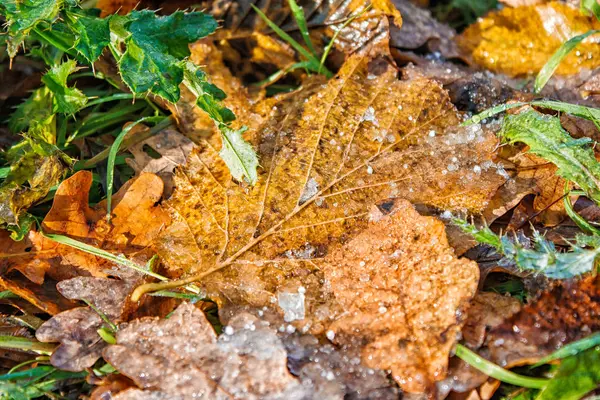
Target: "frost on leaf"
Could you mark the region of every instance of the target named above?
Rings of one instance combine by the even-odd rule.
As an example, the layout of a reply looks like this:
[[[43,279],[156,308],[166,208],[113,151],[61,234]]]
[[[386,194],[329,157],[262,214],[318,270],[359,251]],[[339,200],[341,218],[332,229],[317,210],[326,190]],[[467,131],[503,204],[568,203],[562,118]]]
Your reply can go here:
[[[202,312],[190,304],[184,303],[166,320],[153,319],[135,320],[117,333],[117,345],[109,346],[104,352],[104,358],[120,372],[132,379],[140,389],[130,389],[118,394],[114,399],[209,399],[213,400],[228,399],[266,400],[271,399],[303,399],[307,393],[301,383],[287,371],[287,352],[273,329],[248,314],[239,314],[230,324],[225,333],[218,337]]]
[[[113,197],[113,217],[110,225],[106,221],[106,206],[104,201],[91,208],[88,204],[88,195],[92,181],[92,174],[87,171],[81,171],[61,183],[55,195],[53,206],[42,223],[43,232],[64,235],[116,254],[124,254],[142,265],[153,255],[148,247],[163,225],[168,222],[168,215],[155,204],[161,197],[163,188],[161,179],[154,174],[145,173],[124,185]],[[61,303],[60,296],[47,294],[48,286],[54,286],[55,282],[79,276],[90,276],[102,277],[106,276],[105,270],[112,268],[112,264],[105,259],[57,243],[48,239],[38,232],[32,231],[22,242],[13,242],[5,231],[0,234],[0,246],[3,250],[0,260],[0,284],[30,301],[50,314],[57,314],[62,308],[55,303]]]
[[[185,167],[175,171],[175,193],[165,205],[173,220],[156,240],[157,251],[172,272],[184,276],[199,274],[203,276],[199,283],[220,305],[231,304],[276,307],[279,292],[297,293],[300,287],[305,288],[305,323],[316,315],[320,304],[329,301],[330,294],[324,294],[322,285],[324,272],[316,259],[328,253],[330,246],[349,239],[367,226],[372,205],[390,197],[397,197],[443,209],[482,212],[495,190],[506,180],[490,168],[474,173],[474,167],[492,161],[497,142],[495,136],[478,128],[450,128],[459,124],[459,115],[444,90],[434,81],[418,76],[406,81],[398,80],[394,69],[381,59],[373,60],[363,54],[350,57],[336,78],[326,83],[319,79],[307,83],[302,90],[270,107],[270,116],[247,133],[258,150],[262,166],[257,185],[249,188],[234,182],[215,148],[207,142],[191,154]],[[325,309],[308,329],[321,333],[330,321]],[[370,107],[379,126],[363,117]],[[431,129],[439,133],[434,137],[428,136]]]
[[[547,3],[513,8],[504,8],[499,11],[494,11],[467,28],[458,39],[458,43],[474,62],[492,71],[514,76],[537,73],[560,46],[570,38],[600,27],[600,23],[593,17],[587,17],[581,14],[579,9],[563,2],[552,1]],[[572,52],[559,65],[557,73],[561,75],[575,74],[582,69],[593,69],[600,66],[600,54],[596,38],[592,36],[577,47],[577,52]]]

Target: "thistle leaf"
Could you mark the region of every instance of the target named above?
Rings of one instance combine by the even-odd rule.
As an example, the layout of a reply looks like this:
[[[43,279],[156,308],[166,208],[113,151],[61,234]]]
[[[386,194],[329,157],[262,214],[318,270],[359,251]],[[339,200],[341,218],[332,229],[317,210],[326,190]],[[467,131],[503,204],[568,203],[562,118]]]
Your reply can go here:
[[[77,70],[76,60],[68,60],[59,65],[52,67],[42,78],[42,80],[54,95],[53,99],[54,111],[67,114],[74,114],[86,105],[88,99],[83,92],[75,88],[67,87],[67,79],[69,75]]]
[[[558,168],[557,174],[566,179],[573,182],[586,192],[587,196],[596,202],[600,204],[600,166],[590,145],[590,138],[576,139],[572,138],[561,126],[559,118],[539,113],[533,110],[529,110],[519,114],[506,116],[500,135],[510,143],[521,142],[529,146],[529,151],[555,164]]]
[[[534,230],[533,248],[527,248],[518,242],[510,239],[507,235],[497,235],[488,227],[479,228],[461,219],[454,219],[454,223],[466,233],[470,234],[478,243],[492,246],[500,254],[517,265],[521,269],[540,273],[552,279],[568,279],[592,271],[595,265],[596,259],[600,253],[600,238],[581,235],[577,237],[576,243],[572,244],[570,252],[558,252],[553,243],[547,240],[538,232]]]
[[[77,12],[73,11],[66,11],[66,17],[68,21],[68,25],[73,32],[76,39],[74,47],[90,64],[94,63],[101,55],[105,47],[109,45],[110,39],[109,20],[100,18],[96,10],[77,10]]]

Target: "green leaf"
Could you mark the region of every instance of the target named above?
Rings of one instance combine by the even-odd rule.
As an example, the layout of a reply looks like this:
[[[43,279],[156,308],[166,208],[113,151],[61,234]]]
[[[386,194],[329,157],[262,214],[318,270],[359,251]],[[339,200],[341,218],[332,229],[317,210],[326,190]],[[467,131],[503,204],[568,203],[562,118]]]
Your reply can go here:
[[[19,241],[23,240],[26,235],[28,234],[31,229],[32,225],[37,221],[34,216],[28,213],[24,213],[19,219],[18,224],[14,225],[10,225],[6,228],[11,232],[10,236],[13,241]]]
[[[57,17],[63,2],[62,0],[0,0],[0,14],[5,16],[8,28],[7,49],[9,56],[13,58],[26,37],[35,26],[42,21],[51,21]]]
[[[295,0],[288,0],[289,5],[292,13],[300,31],[302,37],[305,43],[312,54],[317,58],[317,53],[310,38],[306,19],[304,13],[303,8],[299,6]]]
[[[34,91],[28,99],[19,105],[9,118],[8,125],[9,129],[14,133],[18,133],[27,130],[31,122],[46,120],[52,114],[53,102],[52,94],[46,86],[42,86]]]
[[[177,102],[180,96],[179,85],[183,79],[183,66],[181,61],[190,55],[188,45],[214,32],[217,26],[216,22],[211,16],[198,12],[186,13],[179,11],[167,16],[157,16],[153,11],[134,11],[129,14],[127,22],[119,24],[114,23],[115,28],[122,27],[116,36],[122,38],[123,34],[122,29],[126,29],[130,33],[124,40],[126,47],[125,51],[118,61],[122,78],[134,93],[144,93],[149,91],[173,103]]]
[[[581,398],[591,391],[597,388],[600,383],[600,347],[597,347],[564,359],[559,366],[555,374],[543,390],[542,388],[535,400],[577,400]]]
[[[233,177],[238,180],[246,179],[248,183],[255,185],[257,177],[258,158],[252,146],[244,140],[242,135],[246,128],[244,127],[238,130],[231,129],[228,124],[235,119],[235,115],[219,102],[225,98],[225,93],[215,86],[208,82],[205,74],[199,67],[188,61],[184,65],[184,85],[197,97],[196,104],[210,116],[217,125],[221,133],[223,143],[220,155],[228,167]]]
[[[53,67],[42,77],[42,80],[53,94],[54,111],[67,114],[74,114],[86,105],[88,99],[83,92],[75,88],[67,87],[67,77],[78,69],[75,60],[67,60],[61,64]]]
[[[559,118],[541,114],[533,110],[529,110],[519,114],[506,116],[500,135],[510,143],[521,142],[529,146],[529,151],[551,162],[558,167],[557,174],[562,177],[577,184],[580,188],[584,190],[589,198],[600,204],[600,165],[596,159],[589,138],[574,139],[562,128]]]
[[[110,43],[110,39],[109,20],[105,18],[99,18],[98,10],[78,10],[78,12],[67,10],[65,14],[67,19],[69,28],[72,30],[76,38],[74,46],[77,51],[92,65],[100,56],[105,47]]]
[[[591,30],[583,34],[573,37],[561,45],[561,47],[553,54],[540,71],[537,76],[534,85],[534,92],[539,93],[543,88],[554,73],[563,59],[580,43],[589,36],[600,32],[599,30]]]
[[[219,154],[228,167],[233,177],[240,181],[244,178],[253,186],[257,180],[257,168],[259,164],[256,153],[250,144],[243,139],[242,134],[246,129],[244,128],[238,130],[234,130],[227,127],[221,129],[223,143],[222,148]]]
[[[581,0],[580,7],[581,12],[586,15],[592,15],[596,17],[598,19],[600,19],[600,4],[595,0]]]
[[[571,252],[558,252],[552,242],[548,241],[538,232],[534,230],[533,241],[533,248],[526,248],[521,244],[512,240],[506,235],[497,235],[488,227],[479,228],[461,219],[454,219],[454,223],[460,227],[465,233],[471,234],[478,243],[490,245],[495,248],[498,253],[514,263],[521,269],[540,273],[552,279],[566,279],[578,276],[594,270],[597,258],[600,253],[600,237],[579,235],[575,244],[571,244]]]

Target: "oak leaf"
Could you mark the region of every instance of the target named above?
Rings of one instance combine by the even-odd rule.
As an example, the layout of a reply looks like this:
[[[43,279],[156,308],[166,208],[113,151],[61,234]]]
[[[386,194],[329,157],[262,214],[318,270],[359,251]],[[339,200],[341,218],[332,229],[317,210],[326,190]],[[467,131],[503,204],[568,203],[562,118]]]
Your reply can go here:
[[[183,303],[167,320],[145,319],[133,321],[117,332],[117,344],[109,346],[104,352],[104,358],[120,372],[133,380],[140,389],[130,389],[116,394],[115,399],[218,399],[305,399],[305,387],[287,371],[287,354],[275,331],[268,325],[247,314],[240,314],[231,324],[225,333],[218,337],[202,312],[189,303]]]
[[[88,206],[88,195],[92,180],[92,174],[87,171],[81,171],[61,183],[56,192],[52,208],[42,222],[43,232],[64,235],[116,254],[125,254],[143,265],[152,255],[149,246],[162,227],[169,222],[168,214],[154,204],[161,198],[163,187],[161,179],[156,175],[144,173],[138,178],[125,184],[113,197],[113,206],[111,223],[106,223],[106,203],[102,202],[93,207]],[[52,291],[55,282],[79,276],[89,276],[104,277],[113,264],[105,259],[55,242],[45,237],[39,232],[32,231],[22,242],[13,242],[6,233],[0,233],[0,240],[2,251],[0,255],[0,285],[26,298],[39,307],[51,314],[55,314],[65,307],[70,308],[63,300]],[[31,283],[27,283],[22,277],[26,277]]]
[[[458,39],[459,46],[478,64],[492,71],[504,73],[510,76],[528,75],[537,73],[560,46],[570,38],[600,27],[600,22],[593,18],[582,15],[579,9],[563,2],[554,1],[548,3],[512,8],[507,8],[489,13],[486,17],[468,27]],[[578,46],[577,51],[568,55],[558,66],[557,74],[564,75],[574,74],[583,69],[591,69],[600,66],[600,52],[597,45],[597,38],[591,37]]]

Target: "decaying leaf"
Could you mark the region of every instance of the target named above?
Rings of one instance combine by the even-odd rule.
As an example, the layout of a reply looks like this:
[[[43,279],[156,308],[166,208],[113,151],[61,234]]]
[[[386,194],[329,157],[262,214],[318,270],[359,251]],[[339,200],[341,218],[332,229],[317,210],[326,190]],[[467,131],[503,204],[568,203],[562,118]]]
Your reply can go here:
[[[156,174],[162,179],[165,187],[163,196],[167,197],[171,194],[173,187],[173,170],[179,165],[185,164],[185,162],[194,145],[192,141],[176,130],[167,129],[152,137],[129,148],[129,151],[133,154],[133,159],[127,159],[127,162],[138,174],[143,172]]]
[[[362,361],[370,367],[392,371],[392,375],[405,391],[420,392],[432,387],[432,383],[445,377],[449,354],[464,321],[461,315],[465,312],[468,302],[476,291],[479,271],[475,263],[466,259],[458,260],[448,244],[443,223],[431,217],[421,217],[407,201],[398,201],[381,206],[391,215],[385,216],[379,211],[370,216],[375,221],[364,231],[342,247],[334,251],[323,260],[322,267],[328,287],[334,298],[330,307],[340,306],[339,313],[328,317],[334,321],[327,329],[332,332],[336,343],[362,347]]]
[[[444,90],[434,81],[419,76],[403,82],[398,80],[394,69],[381,59],[371,60],[366,54],[356,54],[349,59],[336,78],[324,84],[319,79],[272,108],[270,120],[248,133],[255,141],[263,167],[257,186],[250,188],[235,184],[214,149],[207,143],[189,157],[187,167],[176,170],[174,194],[165,205],[174,220],[156,241],[157,250],[171,271],[187,276],[192,274],[207,275],[201,282],[208,296],[221,303],[270,306],[279,299],[284,309],[286,300],[293,303],[298,300],[298,286],[306,288],[306,316],[321,315],[311,328],[315,332],[324,330],[329,323],[326,310],[320,313],[323,270],[314,261],[301,259],[320,257],[336,242],[344,241],[367,226],[370,205],[390,197],[400,197],[442,209],[465,210],[476,213],[484,209],[493,192],[506,180],[491,166],[497,139],[477,126],[448,129],[458,124],[459,116]],[[419,383],[426,384],[435,379],[431,374],[441,373],[443,347],[431,349],[436,362]],[[305,318],[287,310],[288,320]]]
[[[61,342],[60,346],[52,353],[51,360],[52,365],[63,370],[74,371],[81,371],[92,366],[101,356],[103,350],[107,344],[96,331],[106,324],[98,312],[88,307],[78,307],[60,313],[44,323],[36,332],[36,338],[42,342]],[[119,322],[124,311],[126,298],[134,287],[141,280],[141,273],[129,270],[116,270],[110,271],[111,275],[117,276],[121,275],[122,279],[83,277],[78,277],[58,282],[57,287],[61,295],[69,299],[78,300],[84,300],[90,303],[110,321],[115,324]]]
[[[490,331],[488,335],[488,346],[491,360],[503,366],[511,366],[531,363],[568,343],[586,336],[600,329],[599,320],[600,311],[598,281],[596,277],[590,276],[580,280],[567,281],[554,289],[545,293],[534,302],[526,306],[518,313]]]
[[[560,46],[569,39],[593,29],[600,29],[600,23],[593,17],[587,17],[581,14],[578,8],[564,2],[554,1],[548,3],[504,9],[490,13],[484,18],[467,28],[463,34],[458,38],[458,42],[465,52],[471,56],[474,62],[492,71],[504,73],[511,76],[536,74]],[[563,75],[574,74],[583,69],[592,69],[600,66],[600,52],[597,44],[598,38],[590,37],[577,47],[577,52],[570,53],[559,65],[557,73]]]
[[[165,212],[155,204],[162,196],[162,180],[154,174],[142,173],[139,178],[126,184],[113,197],[113,206],[111,224],[106,223],[106,206],[104,201],[91,208],[88,204],[88,194],[92,181],[92,174],[87,171],[80,171],[62,183],[57,190],[52,208],[43,221],[42,226],[44,232],[65,235],[75,239],[118,254],[125,254],[142,264],[150,259],[152,253],[148,247],[163,226],[168,223],[169,219]],[[18,272],[37,285],[42,285],[47,277],[54,281],[60,281],[78,276],[106,276],[105,270],[112,267],[110,262],[102,258],[57,243],[48,239],[38,232],[32,231],[22,242],[13,242],[7,234],[0,236],[2,252],[0,257],[1,285],[16,292],[51,314],[56,314],[60,309],[44,294],[43,286],[36,290],[34,285],[25,285],[10,282],[15,279],[21,282]]]
[[[273,329],[264,323],[247,314],[240,314],[229,326],[225,333],[218,337],[202,312],[189,303],[183,303],[167,320],[149,319],[133,321],[117,333],[117,344],[109,346],[104,352],[104,358],[120,372],[133,380],[140,389],[130,389],[119,393],[113,398],[117,400],[130,399],[186,399],[190,398],[209,399],[301,399],[308,395],[301,383],[288,372],[286,364],[286,351]]]

